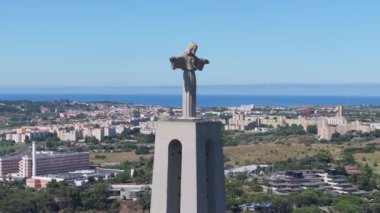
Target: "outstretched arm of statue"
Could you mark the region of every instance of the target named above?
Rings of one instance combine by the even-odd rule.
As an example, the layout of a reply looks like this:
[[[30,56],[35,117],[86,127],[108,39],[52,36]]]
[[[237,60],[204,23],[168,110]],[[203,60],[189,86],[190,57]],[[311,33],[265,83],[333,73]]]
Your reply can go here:
[[[175,69],[183,69],[183,59],[184,61],[183,57],[171,57],[170,60],[172,69],[174,70]]]
[[[205,64],[209,64],[209,60],[208,59],[198,58],[198,60],[196,60],[196,65],[198,70],[202,71],[204,67]]]
[[[176,61],[177,57],[171,57],[170,60],[171,63],[174,63]]]

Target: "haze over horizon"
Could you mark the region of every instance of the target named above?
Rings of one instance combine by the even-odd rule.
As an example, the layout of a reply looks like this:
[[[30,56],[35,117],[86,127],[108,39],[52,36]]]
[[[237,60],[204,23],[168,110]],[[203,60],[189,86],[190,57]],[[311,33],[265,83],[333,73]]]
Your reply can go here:
[[[262,95],[275,96],[364,96],[380,97],[380,84],[256,84],[234,85],[222,85],[198,85],[198,94],[203,95],[251,95],[258,96]],[[175,85],[169,86],[165,86],[73,86],[69,87],[65,86],[17,86],[0,86],[0,95],[3,94],[107,94],[111,95],[130,94],[168,95],[181,95],[181,85]]]
[[[20,86],[57,87],[108,87],[115,85],[131,87],[157,85],[181,85],[181,71],[171,71],[168,58],[181,53],[189,41],[196,41],[199,45],[198,55],[211,60],[205,71],[197,73],[198,85],[310,84],[380,84],[380,59],[380,27],[380,2],[372,0],[358,1],[332,0],[308,1],[293,0],[283,1],[223,1],[213,2],[193,1],[185,6],[175,1],[146,2],[128,1],[115,1],[111,4],[100,0],[55,2],[43,0],[39,1],[0,1],[0,86],[16,88],[11,92],[17,92]]]

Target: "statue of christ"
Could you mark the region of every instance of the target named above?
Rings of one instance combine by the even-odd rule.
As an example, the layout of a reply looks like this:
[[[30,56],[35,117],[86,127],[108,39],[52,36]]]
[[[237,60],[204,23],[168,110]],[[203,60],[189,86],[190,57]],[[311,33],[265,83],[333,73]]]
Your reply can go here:
[[[196,53],[198,46],[195,42],[191,42],[183,53],[183,54],[177,57],[171,57],[170,60],[173,71],[175,69],[183,69],[183,80],[182,103],[182,108],[183,118],[196,118],[196,80],[195,71],[197,70],[202,71],[205,64],[209,64],[209,61],[207,59],[197,58]]]

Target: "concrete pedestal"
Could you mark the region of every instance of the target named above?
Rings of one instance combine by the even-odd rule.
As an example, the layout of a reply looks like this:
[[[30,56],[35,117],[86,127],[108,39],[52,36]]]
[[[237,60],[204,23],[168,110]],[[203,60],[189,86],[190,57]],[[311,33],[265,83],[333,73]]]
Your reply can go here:
[[[181,119],[177,120],[163,122],[158,124],[156,131],[156,136],[154,162],[152,192],[151,213],[222,213],[226,212],[224,188],[223,156],[221,136],[221,123],[199,119]]]

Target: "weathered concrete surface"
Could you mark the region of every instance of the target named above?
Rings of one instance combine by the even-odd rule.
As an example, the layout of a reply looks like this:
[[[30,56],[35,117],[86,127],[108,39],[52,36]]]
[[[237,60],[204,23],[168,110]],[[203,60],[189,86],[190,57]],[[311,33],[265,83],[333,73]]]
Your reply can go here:
[[[154,161],[151,212],[154,213],[172,213],[176,212],[187,213],[217,213],[226,212],[224,192],[223,156],[221,136],[221,123],[199,119],[182,119],[159,123],[157,127]]]

